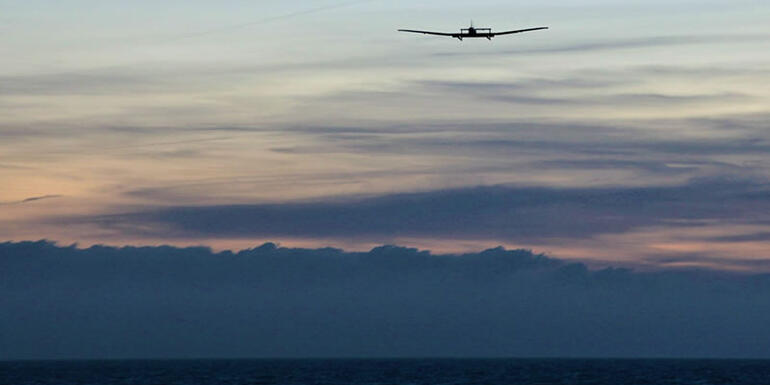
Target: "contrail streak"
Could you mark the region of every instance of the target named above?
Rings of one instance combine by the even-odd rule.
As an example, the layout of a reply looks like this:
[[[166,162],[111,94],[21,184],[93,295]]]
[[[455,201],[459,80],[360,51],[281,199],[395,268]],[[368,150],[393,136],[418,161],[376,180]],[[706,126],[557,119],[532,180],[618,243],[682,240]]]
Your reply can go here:
[[[40,196],[27,198],[19,201],[7,202],[0,202],[0,206],[5,206],[18,205],[35,202],[44,200],[62,198],[62,195],[46,195],[44,196]]]
[[[357,0],[325,6],[317,7],[300,11],[297,11],[281,15],[269,17],[254,21],[245,23],[232,25],[198,32],[194,32],[170,38],[170,41],[180,40],[192,38],[246,28],[252,26],[273,22],[305,15],[343,8],[360,4],[378,1],[376,0]]]

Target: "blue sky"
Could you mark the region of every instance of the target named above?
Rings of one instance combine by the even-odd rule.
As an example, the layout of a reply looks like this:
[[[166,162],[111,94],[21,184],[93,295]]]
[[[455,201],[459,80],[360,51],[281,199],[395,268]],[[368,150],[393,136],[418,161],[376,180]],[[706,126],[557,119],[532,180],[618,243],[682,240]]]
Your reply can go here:
[[[531,248],[563,258],[646,266],[700,266],[740,269],[747,264],[728,262],[767,259],[770,215],[762,214],[768,205],[770,88],[770,5],[760,1],[673,1],[435,2],[179,1],[0,1],[0,238],[9,240],[46,239],[85,244],[203,244],[232,249],[267,241],[314,247],[328,245],[360,250],[387,242],[451,252],[478,250],[497,245]],[[400,27],[455,31],[471,21],[500,30],[547,25],[551,30],[496,39],[464,42],[394,32]],[[354,233],[336,221],[309,217],[302,209],[343,218],[365,218]],[[361,204],[383,209],[386,218],[401,218],[404,227],[377,226],[376,212],[362,213]],[[243,227],[242,208],[276,214],[280,227],[256,218]],[[545,188],[551,200],[523,207],[509,203]],[[436,202],[438,213],[409,204],[410,199]],[[232,224],[213,228],[211,211],[218,222]],[[479,219],[478,204],[489,214]],[[424,231],[428,223],[442,230]]]

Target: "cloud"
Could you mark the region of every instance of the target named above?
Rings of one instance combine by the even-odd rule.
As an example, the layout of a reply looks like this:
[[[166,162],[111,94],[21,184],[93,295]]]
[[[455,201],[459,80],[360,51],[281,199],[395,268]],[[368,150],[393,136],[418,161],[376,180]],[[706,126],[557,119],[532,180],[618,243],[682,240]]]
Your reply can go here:
[[[722,236],[709,238],[710,241],[717,242],[735,243],[746,242],[770,242],[770,232],[760,232],[756,233]]]
[[[124,69],[116,69],[94,70],[87,73],[63,73],[32,75],[6,76],[0,77],[0,95],[5,96],[36,95],[49,95],[53,96],[72,95],[111,95],[121,91],[142,92],[160,91],[173,83],[165,80],[173,74],[164,73],[142,72],[126,68]]]
[[[387,195],[373,198],[340,198],[318,202],[219,206],[179,206],[129,213],[64,220],[64,223],[90,223],[109,228],[134,228],[141,233],[185,238],[204,237],[242,238],[247,237],[354,238],[385,242],[402,237],[420,237],[530,242],[538,240],[591,237],[603,234],[618,234],[642,227],[665,225],[672,222],[715,220],[725,223],[754,223],[770,219],[770,201],[766,197],[770,190],[767,185],[742,181],[713,179],[693,181],[680,186],[650,187],[559,188],[494,186]]]
[[[743,271],[767,271],[770,266],[770,259],[764,258],[724,258],[693,254],[688,255],[645,257],[644,260],[652,263],[658,266],[662,269],[676,269],[691,268],[695,267],[700,268],[710,268],[719,269],[727,265]],[[714,241],[720,241],[717,239],[711,239]],[[770,237],[764,239],[767,241]]]
[[[477,93],[482,92],[516,92],[546,90],[572,90],[604,88],[632,84],[636,81],[626,79],[605,77],[601,78],[584,75],[578,76],[559,78],[526,78],[516,81],[505,82],[477,81],[422,80],[414,82],[415,85],[426,87],[424,88],[458,93],[467,92]]]
[[[642,68],[623,74],[618,73],[613,76],[589,74],[558,79],[549,79],[539,78],[523,79],[517,82],[482,82],[460,81],[417,81],[413,85],[434,93],[470,95],[484,99],[517,104],[532,104],[597,105],[631,106],[684,104],[718,102],[736,102],[750,100],[751,96],[740,93],[724,93],[680,95],[657,93],[628,93],[608,91],[605,89],[636,83],[643,83],[650,75],[650,68]],[[604,89],[600,95],[583,93],[567,97],[563,95],[568,91],[594,91],[598,89]],[[639,74],[647,74],[640,79]]]
[[[669,139],[656,140],[635,140],[623,138],[609,138],[603,142],[591,140],[576,141],[516,139],[489,139],[485,140],[460,138],[451,139],[433,139],[418,141],[414,141],[412,145],[427,148],[433,147],[437,152],[441,147],[468,148],[483,148],[487,150],[511,150],[522,149],[561,150],[574,153],[597,154],[625,154],[630,155],[644,151],[650,153],[673,154],[696,156],[742,154],[764,154],[770,152],[770,144],[761,139],[747,138],[731,138],[718,140],[714,139],[673,140]],[[409,149],[410,143],[406,143],[405,151]]]
[[[700,103],[732,102],[752,99],[748,95],[733,93],[720,94],[682,95],[656,94],[612,94],[601,96],[584,96],[569,98],[525,96],[517,95],[485,95],[484,98],[501,102],[516,104],[549,105],[576,105],[595,106],[599,105],[616,106],[634,106],[638,107],[649,106],[658,106],[663,107],[675,104],[682,105]]]
[[[691,271],[640,273],[614,268],[592,271],[580,264],[567,263],[523,250],[494,249],[463,255],[435,255],[424,251],[388,246],[357,254],[335,249],[289,249],[270,244],[244,251],[214,253],[206,248],[142,247],[61,247],[46,242],[0,243],[0,359],[43,358],[326,357],[416,357],[420,356],[487,357],[536,356],[569,357],[768,357],[770,310],[770,276]]]
[[[519,122],[479,123],[448,122],[444,125],[436,124],[434,129],[416,123],[410,135],[388,135],[375,130],[366,137],[352,137],[348,134],[338,136],[334,131],[324,132],[319,128],[318,134],[329,140],[316,148],[311,146],[303,147],[310,152],[330,148],[339,151],[339,147],[372,153],[397,151],[401,153],[418,154],[434,153],[471,154],[475,156],[488,157],[497,155],[501,152],[511,155],[528,155],[527,151],[563,156],[567,154],[641,156],[647,158],[653,155],[666,156],[665,161],[669,162],[686,158],[692,161],[713,161],[712,157],[718,155],[758,155],[770,152],[770,139],[766,133],[767,123],[753,122],[739,118],[726,118],[719,120],[684,119],[675,122],[661,120],[644,123],[657,128],[672,127],[671,131],[663,136],[649,129],[641,128],[631,121],[615,125],[600,123]],[[712,138],[703,130],[704,135],[696,137],[681,135],[682,130],[674,130],[679,125],[688,129],[705,128],[717,131],[742,130],[734,135]],[[367,134],[366,129],[359,129],[358,134]],[[395,130],[392,134],[403,133]]]
[[[620,158],[596,158],[592,159],[557,159],[535,162],[529,164],[533,167],[541,169],[576,170],[603,170],[622,169],[645,170],[653,173],[674,174],[684,174],[689,173],[697,169],[698,162],[685,166],[674,167],[663,161],[644,161],[628,160]]]
[[[5,205],[17,205],[36,202],[39,201],[53,199],[61,198],[63,196],[61,195],[46,195],[44,196],[40,196],[27,198],[19,201],[7,202],[0,202],[0,206]]]
[[[509,104],[576,107],[601,106],[623,107],[632,110],[651,106],[662,107],[724,103],[735,103],[756,100],[755,96],[739,92],[695,93],[690,94],[650,93],[631,93],[618,87],[648,81],[654,76],[648,74],[644,77],[634,77],[632,73],[618,73],[613,76],[599,76],[583,74],[579,76],[557,79],[545,79],[537,78],[498,82],[480,81],[424,81],[404,82],[400,87],[389,89],[365,90],[344,90],[324,95],[315,95],[309,98],[314,103],[324,103],[329,101],[353,103],[367,103],[377,105],[410,105],[412,100],[419,100],[427,107],[426,101],[440,105],[435,101],[450,100],[470,105],[477,104],[481,106],[490,101]]]
[[[770,71],[764,66],[759,66],[745,65],[740,67],[734,66],[717,66],[719,65],[689,66],[657,65],[649,65],[632,68],[628,71],[629,75],[636,73],[654,77],[669,76],[675,79],[688,78],[701,79],[705,77],[733,78],[740,77],[762,77],[770,75]]]
[[[477,175],[495,173],[512,175],[511,181],[525,181],[529,184],[547,183],[535,176],[534,171],[546,171],[555,177],[578,176],[573,171],[604,170],[622,171],[637,182],[644,181],[648,184],[681,183],[690,178],[729,175],[747,179],[761,177],[765,165],[764,158],[770,151],[770,139],[767,135],[766,124],[758,117],[726,117],[721,119],[696,119],[637,121],[627,121],[617,124],[581,122],[564,123],[543,121],[523,122],[511,121],[489,122],[435,122],[417,123],[406,129],[400,126],[346,127],[342,129],[306,128],[300,133],[314,138],[297,145],[271,148],[275,152],[296,156],[323,154],[353,154],[377,159],[395,154],[422,159],[440,158],[433,167],[434,172],[450,173],[454,170],[473,169]],[[614,183],[625,184],[633,181],[616,179]],[[528,178],[515,178],[524,175]]]
[[[44,196],[32,197],[24,199],[21,203],[26,203],[38,201],[48,199],[52,199],[59,198],[62,196],[60,195],[46,195]]]
[[[26,170],[33,169],[30,167],[17,165],[15,164],[4,164],[0,163],[0,169],[13,170]]]
[[[490,55],[535,54],[555,54],[588,53],[634,49],[640,49],[709,44],[749,43],[754,42],[766,42],[769,36],[762,34],[736,34],[732,35],[682,35],[654,36],[620,39],[610,39],[535,48],[527,48],[486,53]],[[447,52],[435,53],[436,56],[462,56],[471,55],[470,53]],[[472,55],[477,55],[485,53],[474,52]]]

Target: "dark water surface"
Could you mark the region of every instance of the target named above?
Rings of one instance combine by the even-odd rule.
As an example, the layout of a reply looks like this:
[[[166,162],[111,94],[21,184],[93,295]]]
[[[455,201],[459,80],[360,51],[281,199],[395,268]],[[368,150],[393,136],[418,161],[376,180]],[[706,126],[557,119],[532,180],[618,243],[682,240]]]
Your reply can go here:
[[[590,360],[500,359],[478,360],[414,359],[410,360],[228,360],[158,361],[0,362],[0,384],[22,385],[27,384],[168,384],[373,384],[614,384],[770,384],[770,361],[734,360]]]

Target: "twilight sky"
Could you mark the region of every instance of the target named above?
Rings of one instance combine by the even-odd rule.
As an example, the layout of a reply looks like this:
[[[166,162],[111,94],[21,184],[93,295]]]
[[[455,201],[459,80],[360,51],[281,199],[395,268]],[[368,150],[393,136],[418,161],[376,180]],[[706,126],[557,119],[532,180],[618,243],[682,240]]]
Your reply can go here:
[[[291,246],[367,250],[380,244],[396,244],[444,252],[470,252],[497,246],[529,248],[560,258],[643,267],[708,267],[735,270],[770,271],[764,261],[770,258],[770,4],[766,1],[359,1],[210,1],[0,0],[0,223],[0,242],[45,239],[83,244],[210,245],[217,249],[234,249],[272,241]],[[471,21],[500,30],[548,25],[551,30],[485,41],[464,41],[396,33],[398,27],[455,31]]]

